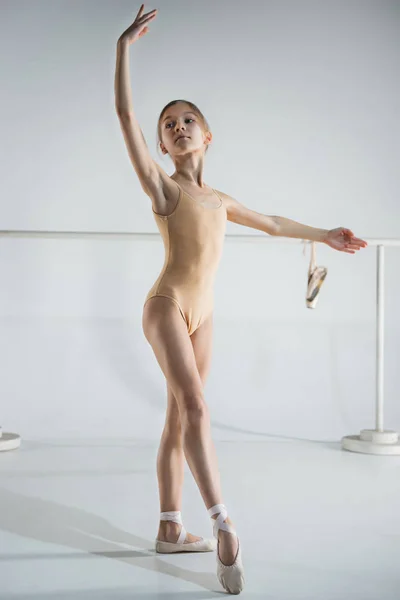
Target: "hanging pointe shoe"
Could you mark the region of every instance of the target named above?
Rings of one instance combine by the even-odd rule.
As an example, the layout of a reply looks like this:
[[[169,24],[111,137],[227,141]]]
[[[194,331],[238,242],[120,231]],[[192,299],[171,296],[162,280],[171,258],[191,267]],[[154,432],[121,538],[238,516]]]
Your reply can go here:
[[[245,580],[244,577],[244,571],[241,556],[241,549],[239,539],[238,540],[238,551],[234,562],[230,565],[223,564],[219,556],[219,540],[217,543],[217,575],[220,582],[226,591],[232,594],[239,594],[243,589]],[[211,517],[219,512],[217,519],[214,521],[213,530],[214,536],[218,541],[218,533],[220,529],[228,532],[237,537],[236,532],[232,525],[224,522],[228,515],[226,508],[223,504],[217,504],[209,509],[208,511]]]
[[[163,512],[160,516],[160,520],[165,521],[171,521],[180,524],[182,527],[179,537],[176,543],[167,542],[156,539],[156,544],[155,548],[157,553],[162,553],[193,552],[209,552],[215,550],[217,544],[215,540],[211,539],[201,539],[195,542],[188,543],[184,543],[186,538],[187,533],[182,523],[181,512],[179,511],[172,511],[170,512]]]
[[[306,305],[309,309],[314,309],[317,304],[321,287],[327,275],[327,268],[322,266],[317,266],[316,261],[316,243],[311,241],[311,254],[307,280]],[[306,248],[306,241],[304,247],[304,253]]]

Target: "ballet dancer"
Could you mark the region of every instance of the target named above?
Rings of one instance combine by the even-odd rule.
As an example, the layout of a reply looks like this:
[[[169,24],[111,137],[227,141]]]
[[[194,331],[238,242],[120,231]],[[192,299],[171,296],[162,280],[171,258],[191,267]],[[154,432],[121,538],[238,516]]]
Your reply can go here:
[[[128,153],[143,190],[150,199],[153,213],[165,246],[165,261],[161,272],[145,299],[142,322],[144,334],[166,379],[167,389],[167,403],[166,418],[157,458],[157,472],[161,513],[156,545],[156,552],[216,551],[218,579],[227,592],[237,595],[244,587],[244,573],[239,539],[223,502],[215,448],[211,437],[209,411],[204,398],[204,386],[210,366],[213,323],[213,283],[222,250],[227,220],[262,231],[270,235],[304,239],[324,243],[337,250],[352,254],[368,244],[355,236],[351,230],[341,227],[330,230],[313,228],[280,216],[269,216],[254,212],[233,198],[205,184],[203,174],[205,156],[213,137],[205,117],[196,105],[186,100],[174,100],[163,107],[158,120],[159,146],[163,154],[169,154],[176,171],[170,176],[152,159],[133,109],[129,68],[129,47],[149,31],[149,25],[157,15],[157,8],[143,15],[143,3],[133,23],[118,39],[115,81],[115,105]],[[214,539],[207,540],[185,532],[180,513],[185,457],[213,522]]]

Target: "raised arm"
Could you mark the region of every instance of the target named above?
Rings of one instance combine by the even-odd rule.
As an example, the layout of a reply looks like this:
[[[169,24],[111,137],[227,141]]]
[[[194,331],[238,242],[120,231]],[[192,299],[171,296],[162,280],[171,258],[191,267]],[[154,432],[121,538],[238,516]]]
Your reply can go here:
[[[152,197],[157,194],[161,184],[160,177],[163,171],[151,156],[140,127],[134,112],[131,89],[130,77],[129,54],[130,45],[142,37],[148,30],[148,24],[153,20],[157,13],[156,9],[142,16],[143,6],[142,4],[134,23],[118,38],[116,56],[115,89],[115,106],[130,159],[137,174],[144,191]]]

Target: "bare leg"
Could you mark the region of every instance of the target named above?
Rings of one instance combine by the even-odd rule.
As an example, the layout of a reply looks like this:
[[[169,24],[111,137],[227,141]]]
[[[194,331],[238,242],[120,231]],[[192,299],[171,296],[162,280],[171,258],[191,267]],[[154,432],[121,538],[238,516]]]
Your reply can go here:
[[[191,336],[191,339],[198,369],[204,387],[211,365],[212,347],[213,319],[212,314],[207,321],[203,323],[201,327]],[[232,563],[236,555],[238,546],[237,542],[237,538],[224,531],[219,531],[219,537],[220,545],[219,554],[222,562],[228,565]],[[218,468],[218,464],[215,446],[211,439],[211,448],[212,462],[218,474],[218,487],[222,499],[220,476]],[[234,525],[229,517],[224,522]],[[211,518],[216,519],[217,515]],[[211,507],[207,506],[207,509]]]
[[[190,340],[186,326],[178,309],[172,301],[162,297],[152,298],[145,306],[143,314],[143,331],[172,390],[177,402],[181,421],[183,448],[188,463],[207,508],[223,503],[222,498],[215,448],[211,438],[209,411],[204,399],[203,386],[196,360],[195,345],[201,346],[201,338]],[[220,531],[220,558],[226,564],[231,564],[235,559],[238,546],[236,537],[224,531]]]
[[[177,402],[170,387],[167,384],[167,393],[168,401],[166,419],[157,456],[157,472],[160,500],[160,512],[175,511],[181,511],[183,482],[184,478],[184,458],[181,422]],[[157,539],[161,541],[176,543],[182,526],[171,521],[160,521]],[[191,543],[202,539],[187,532],[185,543]]]

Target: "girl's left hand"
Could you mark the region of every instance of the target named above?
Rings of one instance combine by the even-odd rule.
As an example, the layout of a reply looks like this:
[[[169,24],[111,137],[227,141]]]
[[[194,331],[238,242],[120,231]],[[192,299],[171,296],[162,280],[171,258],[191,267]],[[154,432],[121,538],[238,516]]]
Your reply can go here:
[[[367,246],[367,242],[359,238],[355,237],[353,232],[349,229],[340,227],[328,231],[323,241],[325,243],[334,249],[340,251],[353,254],[362,248]]]

